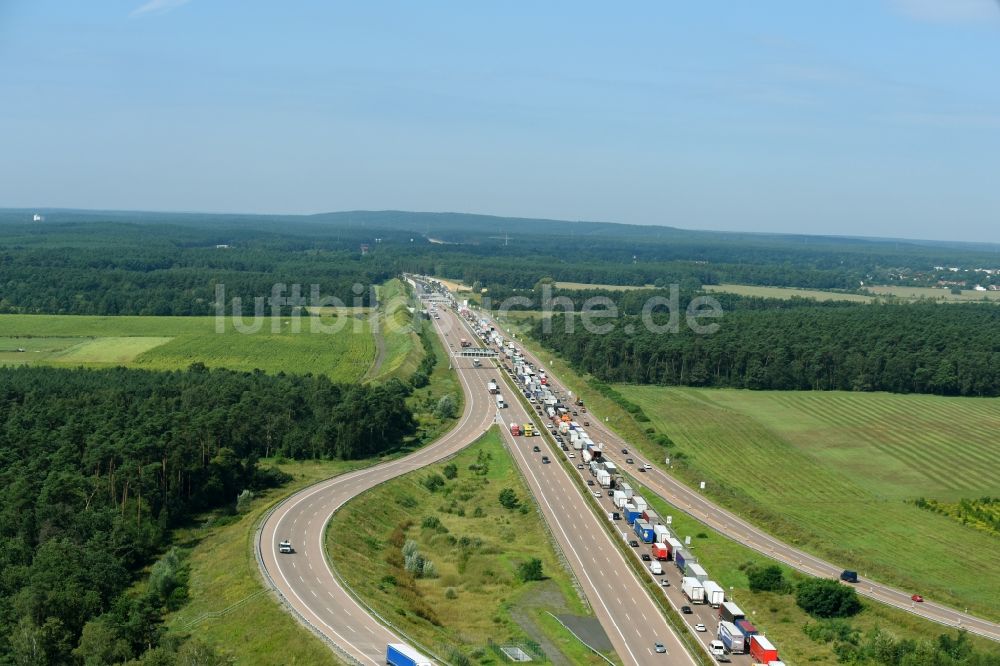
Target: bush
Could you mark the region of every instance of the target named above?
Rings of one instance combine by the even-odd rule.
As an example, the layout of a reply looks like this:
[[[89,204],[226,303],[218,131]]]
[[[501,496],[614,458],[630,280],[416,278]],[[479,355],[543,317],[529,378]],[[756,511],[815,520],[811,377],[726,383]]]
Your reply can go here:
[[[255,494],[249,489],[244,489],[238,496],[236,502],[236,509],[237,513],[245,513],[249,511]]]
[[[426,477],[421,482],[427,490],[433,493],[439,488],[443,487],[446,483],[444,478],[437,474],[431,474]]]
[[[443,469],[443,473],[445,477],[449,480],[453,480],[457,477],[458,471],[457,465],[453,463],[448,463]]]
[[[542,580],[544,579],[543,568],[541,560],[537,558],[533,558],[520,565],[518,571],[520,579],[525,582]]]
[[[861,610],[861,603],[854,589],[841,584],[835,580],[816,578],[806,580],[799,584],[796,595],[796,602],[804,611],[816,617],[827,618],[836,618],[853,616]]]
[[[499,494],[499,503],[505,508],[509,510],[516,510],[520,504],[520,502],[514,490],[510,488],[504,488]]]
[[[790,586],[784,579],[782,569],[777,565],[769,565],[767,566],[752,566],[747,568],[746,572],[750,590],[755,592],[764,591],[783,593],[790,592]]]
[[[451,394],[443,396],[439,401],[435,409],[435,415],[439,418],[445,419],[454,418],[457,414],[457,403],[454,397]]]

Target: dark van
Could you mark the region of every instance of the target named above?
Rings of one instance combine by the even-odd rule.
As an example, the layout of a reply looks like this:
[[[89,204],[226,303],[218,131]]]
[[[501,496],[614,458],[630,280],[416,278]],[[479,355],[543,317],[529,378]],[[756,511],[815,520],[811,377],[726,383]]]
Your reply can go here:
[[[840,580],[851,583],[858,583],[858,576],[856,571],[844,570],[840,575]]]

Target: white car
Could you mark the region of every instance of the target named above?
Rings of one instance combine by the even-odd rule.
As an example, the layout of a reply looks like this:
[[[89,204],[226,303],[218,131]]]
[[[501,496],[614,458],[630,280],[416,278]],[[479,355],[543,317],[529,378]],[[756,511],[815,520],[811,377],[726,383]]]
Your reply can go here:
[[[596,498],[600,498],[602,497],[602,493],[600,490],[597,490],[593,491],[593,496]]]
[[[294,552],[291,544],[289,540],[284,540],[279,543],[279,553],[284,554],[290,554]]]
[[[643,466],[643,469],[649,470],[653,468],[652,467],[649,463],[645,463]]]
[[[575,458],[575,453],[571,452],[569,452],[568,455],[569,458]]]
[[[701,623],[699,623],[695,625],[695,630],[699,632],[706,632],[707,630],[706,626]]]

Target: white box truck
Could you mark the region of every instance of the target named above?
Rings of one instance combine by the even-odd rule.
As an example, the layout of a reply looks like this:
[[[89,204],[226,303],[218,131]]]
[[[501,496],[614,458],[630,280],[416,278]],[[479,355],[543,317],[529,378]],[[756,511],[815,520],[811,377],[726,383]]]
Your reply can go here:
[[[705,590],[701,583],[697,578],[689,577],[685,577],[682,581],[682,591],[692,604],[697,604],[706,603],[704,598]]]
[[[725,600],[725,593],[723,588],[715,582],[710,580],[706,580],[702,582],[705,592],[705,602],[715,608],[720,607]]]

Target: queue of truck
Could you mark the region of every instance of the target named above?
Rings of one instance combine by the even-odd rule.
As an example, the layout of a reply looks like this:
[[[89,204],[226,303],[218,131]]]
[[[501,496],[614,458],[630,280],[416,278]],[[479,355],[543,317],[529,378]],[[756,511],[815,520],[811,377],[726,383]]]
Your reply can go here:
[[[719,610],[716,637],[708,646],[715,659],[723,661],[730,655],[749,654],[757,665],[785,666],[779,659],[777,648],[747,620],[746,615],[731,601],[727,601],[724,588],[712,579],[692,552],[670,528],[671,518],[662,519],[630,485],[615,464],[605,458],[604,444],[593,441],[579,421],[578,410],[586,411],[581,400],[565,405],[553,391],[543,369],[534,367],[520,352],[515,344],[507,340],[484,319],[476,320],[471,311],[461,310],[462,314],[473,324],[473,328],[485,344],[497,346],[507,371],[546,424],[557,444],[572,458],[574,451],[580,452],[581,459],[576,468],[590,473],[597,485],[609,492],[609,497],[617,510],[608,514],[610,520],[624,519],[634,534],[633,545],[648,544],[651,552],[640,555],[651,575],[664,575],[663,563],[672,561],[680,572],[682,593],[691,605],[705,604]],[[510,423],[510,433],[515,436],[533,436],[541,433],[532,423]],[[490,379],[489,390],[499,396],[499,382]],[[702,624],[697,630],[707,630]]]

